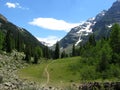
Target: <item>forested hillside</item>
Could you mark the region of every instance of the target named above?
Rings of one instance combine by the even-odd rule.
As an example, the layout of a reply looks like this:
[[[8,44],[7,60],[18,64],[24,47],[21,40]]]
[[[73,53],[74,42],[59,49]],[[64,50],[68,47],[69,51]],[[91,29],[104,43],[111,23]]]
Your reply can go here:
[[[31,61],[31,57],[35,58],[34,59],[34,61],[32,61],[34,63],[38,63],[38,59],[41,57],[48,58],[52,58],[52,51],[46,46],[45,46],[40,42],[29,32],[25,29],[23,28],[21,28],[8,21],[4,16],[0,14],[0,50],[1,52],[6,51],[4,52],[11,53],[13,50],[17,50],[19,52],[24,52],[26,56],[22,58],[28,62],[32,62]]]
[[[86,67],[86,69],[84,68],[84,71],[82,75],[83,75],[82,79],[85,80],[95,80],[100,78],[105,79],[111,79],[115,80],[116,79],[114,78],[119,79],[120,75],[120,70],[119,72],[120,66],[120,46],[119,48],[120,44],[120,28],[119,24],[115,24],[111,29],[110,37],[106,38],[107,37],[104,37],[98,41],[95,40],[95,36],[93,35],[92,34],[89,38],[89,40],[85,45],[81,45],[79,49],[78,48],[74,49],[73,55],[75,56],[79,54],[82,58],[80,63],[81,63],[79,67],[81,67],[79,68]]]

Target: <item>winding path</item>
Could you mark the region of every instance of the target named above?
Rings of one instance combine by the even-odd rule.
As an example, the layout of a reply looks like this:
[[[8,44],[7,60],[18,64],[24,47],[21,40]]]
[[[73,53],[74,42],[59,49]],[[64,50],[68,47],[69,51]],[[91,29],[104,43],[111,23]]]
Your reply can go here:
[[[49,82],[50,76],[48,70],[48,68],[49,64],[48,63],[46,67],[45,68],[45,72],[47,77],[46,86]]]
[[[45,71],[46,75],[46,79],[47,77],[46,82],[47,83],[45,83],[47,86],[50,80],[50,75],[48,69],[49,65],[53,63],[55,61],[50,62],[52,63],[47,64],[44,71]]]

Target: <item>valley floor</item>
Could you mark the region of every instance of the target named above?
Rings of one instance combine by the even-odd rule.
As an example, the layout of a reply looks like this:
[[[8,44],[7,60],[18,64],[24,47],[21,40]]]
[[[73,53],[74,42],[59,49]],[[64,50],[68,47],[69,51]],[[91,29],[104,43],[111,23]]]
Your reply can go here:
[[[68,58],[64,59],[54,60],[45,61],[45,60],[40,63],[41,64],[35,65],[31,65],[26,68],[25,68],[21,70],[20,70],[18,74],[21,76],[19,77],[26,78],[27,78],[34,81],[41,82],[39,83],[44,82],[46,84],[59,84],[59,86],[61,82],[61,84],[63,83],[65,84],[73,82],[78,82],[80,81],[79,74],[79,73],[75,71],[74,73],[73,70],[69,70],[72,68],[70,68],[72,64],[74,64],[79,63],[80,57],[75,57],[73,58]]]
[[[69,57],[71,58],[67,58],[55,60],[44,60],[40,62],[42,63],[35,65],[30,65],[27,67],[20,70],[19,69],[18,75],[23,79],[27,79],[31,81],[38,82],[39,84],[42,88],[42,90],[97,90],[119,90],[120,88],[120,84],[119,80],[112,79],[102,80],[103,79],[97,80],[82,80],[81,77],[82,79],[80,72],[84,72],[83,71],[86,73],[85,76],[89,76],[88,72],[86,72],[86,69],[89,70],[89,68],[91,69],[91,67],[87,67],[83,68],[83,70],[81,66],[80,71],[78,68],[81,58],[82,57]]]
[[[102,84],[101,84],[98,82],[82,82],[81,79],[80,75],[79,70],[76,70],[77,67],[73,66],[80,62],[81,57],[75,57],[62,59],[56,60],[50,60],[46,61],[46,60],[41,61],[41,63],[36,65],[30,64],[29,65],[23,61],[21,60],[23,56],[21,53],[18,53],[17,58],[13,52],[11,55],[1,55],[0,53],[0,90],[96,90],[95,87],[98,90],[106,90],[102,88],[107,86],[108,90],[119,90],[120,88],[120,82],[105,82]]]

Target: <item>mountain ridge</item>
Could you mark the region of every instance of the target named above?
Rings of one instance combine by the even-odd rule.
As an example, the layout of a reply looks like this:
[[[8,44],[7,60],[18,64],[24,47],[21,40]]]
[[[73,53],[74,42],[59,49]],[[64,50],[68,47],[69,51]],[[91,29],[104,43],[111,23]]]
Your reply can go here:
[[[83,24],[76,27],[72,28],[70,32],[68,32],[68,33],[65,37],[60,40],[60,45],[62,48],[66,48],[74,44],[77,46],[78,45],[80,44],[78,43],[84,44],[86,41],[87,43],[87,41],[89,37],[89,35],[93,34],[95,35],[95,39],[98,40],[102,37],[108,37],[110,33],[110,29],[114,23],[120,23],[120,9],[119,11],[120,4],[120,0],[117,0],[117,1],[113,3],[113,4],[108,10],[104,10],[102,11],[98,14],[97,14],[95,18],[86,20],[87,21],[83,23]],[[80,34],[81,33],[83,34]]]
[[[28,44],[32,46],[32,47],[41,46],[39,47],[44,47],[44,45],[35,37],[27,30],[18,26],[17,26],[9,21],[8,21],[6,17],[1,14],[0,15],[0,31],[2,31],[5,35],[9,29],[10,30],[12,38],[14,38],[14,40],[18,40],[17,39],[19,35],[21,41],[25,43],[23,44]]]
[[[105,15],[106,11],[107,10],[104,10],[102,11],[98,14],[97,14],[95,18],[90,18],[87,20],[82,24],[71,29],[70,33],[69,31],[68,33],[64,38],[60,40],[60,46],[64,48],[68,47],[70,45],[75,44],[77,46],[82,40],[83,38],[84,40],[89,37],[85,37],[83,36],[88,36],[88,35],[93,33],[92,29],[96,22],[98,21]],[[71,42],[70,40],[68,43],[66,43],[70,38]],[[64,44],[65,42],[65,46]]]

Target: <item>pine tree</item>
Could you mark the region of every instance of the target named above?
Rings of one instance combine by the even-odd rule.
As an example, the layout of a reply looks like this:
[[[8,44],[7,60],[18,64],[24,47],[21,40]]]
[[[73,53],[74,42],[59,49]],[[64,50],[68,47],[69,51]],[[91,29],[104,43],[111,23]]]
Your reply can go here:
[[[17,43],[17,49],[19,53],[21,51],[21,47],[19,46],[21,46],[20,39],[20,35],[18,30],[18,32]]]
[[[99,59],[98,68],[97,68],[99,72],[102,72],[108,69],[109,67],[109,65],[111,61],[112,54],[112,50],[108,42],[104,40],[103,42],[103,39],[101,44],[102,46],[100,51],[96,51],[96,52],[98,56],[95,58]],[[94,55],[94,57],[95,57],[95,56]]]
[[[36,48],[35,46],[34,53],[34,63],[37,64],[39,59],[42,57],[42,50],[38,45]]]
[[[120,28],[119,24],[114,24],[116,25],[113,25],[110,37],[110,42],[111,48],[112,48],[114,53],[120,53]]]
[[[43,56],[43,53],[41,48],[39,47],[41,46],[36,46],[38,47],[35,47],[34,53],[37,53],[38,57],[39,58]]]
[[[1,30],[0,33],[0,50],[4,49],[3,48],[4,36]]]
[[[115,63],[120,63],[120,28],[119,24],[114,24],[116,25],[113,25],[110,37],[110,45],[112,49],[113,53],[112,58],[112,62]]]
[[[25,48],[25,53],[26,57],[25,55],[25,61],[29,63],[31,59],[31,48],[28,43]]]
[[[89,44],[92,46],[96,46],[96,42],[94,34],[92,34],[91,36],[90,34],[89,40]]]
[[[34,58],[34,64],[38,64],[39,57],[37,53],[35,53]]]
[[[75,56],[76,52],[75,51],[75,44],[73,44],[72,51],[72,56]]]
[[[54,58],[57,59],[59,58],[60,54],[59,42],[57,42],[56,45],[54,54]]]
[[[48,46],[45,46],[44,52],[45,54],[45,58],[50,59],[50,52]]]
[[[61,58],[65,58],[66,56],[65,49],[61,54]]]
[[[100,60],[98,66],[98,71],[101,72],[102,72],[108,69],[108,65],[109,65],[108,61],[109,61],[105,52],[106,51],[102,51]]]
[[[79,55],[81,56],[83,52],[83,48],[84,49],[82,45],[80,45],[79,50]]]
[[[11,52],[12,50],[12,46],[11,39],[11,35],[10,37],[11,32],[12,31],[8,30],[6,36],[5,44],[6,48],[6,52]]]

